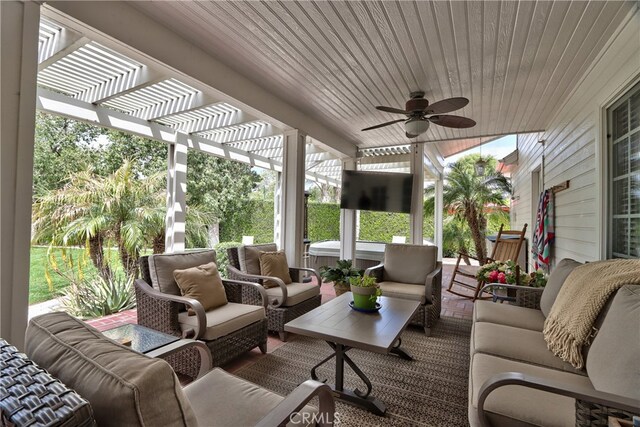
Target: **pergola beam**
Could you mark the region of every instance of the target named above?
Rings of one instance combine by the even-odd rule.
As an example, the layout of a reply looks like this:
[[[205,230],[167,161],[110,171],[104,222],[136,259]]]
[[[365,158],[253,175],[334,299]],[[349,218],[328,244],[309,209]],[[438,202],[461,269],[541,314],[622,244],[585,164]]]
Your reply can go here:
[[[91,123],[100,126],[114,129],[170,144],[175,144],[177,131],[167,126],[134,117],[118,111],[98,106],[57,93],[39,88],[37,94],[37,109],[50,113],[67,117]],[[229,159],[268,169],[281,170],[281,164],[270,159],[259,156],[195,135],[189,135],[187,144],[191,148],[197,149],[215,156]]]
[[[356,143],[345,138],[264,88],[259,83],[247,78],[208,53],[182,38],[170,29],[155,21],[125,2],[50,2],[44,8],[46,13],[65,25],[79,32],[91,33],[91,37],[100,43],[123,53],[140,62],[147,63],[154,60],[153,66],[166,69],[167,73],[176,77],[195,87],[208,87],[207,92],[218,93],[232,104],[237,104],[239,108],[259,117],[267,115],[269,121],[284,129],[289,128],[304,129],[305,133],[317,140],[340,157],[356,157]]]
[[[55,44],[47,56],[40,58],[40,61],[38,65],[38,71],[40,71],[71,53],[90,42],[88,38],[82,36],[66,28],[61,31],[59,38],[55,40]]]
[[[121,112],[88,103],[62,94],[39,88],[37,93],[36,108],[45,112],[66,117],[133,134],[169,144],[175,144],[179,132],[168,126],[131,116]],[[282,162],[242,150],[229,144],[216,142],[201,136],[191,134],[187,136],[186,143],[189,148],[198,150],[214,156],[244,163],[257,167],[278,171],[282,171]],[[339,186],[339,181],[315,172],[311,171],[305,174],[307,178],[322,183]]]
[[[166,79],[166,77],[146,66],[142,66],[133,70],[128,73],[115,77],[117,78],[105,81],[86,90],[79,94],[76,98],[98,105],[156,83]]]
[[[202,108],[210,105],[214,105],[223,102],[218,98],[216,98],[204,93],[204,92],[199,91],[193,98],[188,106],[181,109],[177,109],[172,111],[161,111],[146,118],[149,120],[163,121],[161,120],[186,113],[195,111]]]

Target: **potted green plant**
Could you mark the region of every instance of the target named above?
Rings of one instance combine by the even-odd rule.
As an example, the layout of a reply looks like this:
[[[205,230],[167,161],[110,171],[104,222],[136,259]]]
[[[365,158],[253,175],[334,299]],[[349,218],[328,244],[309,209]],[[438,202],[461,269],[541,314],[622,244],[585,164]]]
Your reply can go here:
[[[351,260],[338,260],[335,267],[324,266],[320,267],[320,274],[323,279],[328,282],[333,282],[336,295],[337,297],[350,290],[349,285],[351,277],[361,277],[364,271],[365,270],[359,270],[353,267]]]
[[[376,278],[372,276],[362,276],[358,277],[350,277],[350,288],[353,295],[353,306],[358,309],[369,310],[374,310],[376,307],[377,298],[382,295],[382,291],[376,281]]]

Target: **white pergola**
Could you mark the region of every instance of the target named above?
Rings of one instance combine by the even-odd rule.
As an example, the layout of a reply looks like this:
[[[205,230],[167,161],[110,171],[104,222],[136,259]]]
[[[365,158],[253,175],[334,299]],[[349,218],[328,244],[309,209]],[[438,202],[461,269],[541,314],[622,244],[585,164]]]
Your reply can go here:
[[[29,245],[35,109],[156,140],[168,144],[167,217],[167,251],[184,250],[187,150],[194,149],[219,157],[278,172],[274,237],[293,263],[301,262],[303,235],[303,193],[306,179],[339,187],[343,169],[381,170],[414,173],[414,211],[411,215],[411,242],[422,243],[422,197],[425,179],[435,181],[441,199],[443,160],[436,148],[419,144],[358,150],[355,144],[340,137],[330,129],[276,99],[266,99],[260,88],[225,69],[209,57],[198,61],[197,69],[190,73],[189,66],[181,68],[118,40],[102,28],[90,27],[80,18],[72,18],[58,9],[33,2],[2,2],[0,19],[3,41],[1,54],[2,82],[2,170],[1,265],[0,300],[1,306],[0,327],[2,336],[20,346],[25,326],[28,301]],[[341,210],[341,258],[352,258],[355,253],[355,211]],[[216,80],[201,74],[211,68],[214,76],[235,82],[232,95],[217,89]],[[159,37],[151,46],[175,47],[181,41]],[[117,17],[105,17],[117,32]],[[441,227],[435,226],[440,232],[434,240],[441,247]],[[78,4],[80,14],[89,10]],[[435,224],[441,224],[442,218],[438,214]],[[244,96],[245,89],[251,92],[252,96]]]

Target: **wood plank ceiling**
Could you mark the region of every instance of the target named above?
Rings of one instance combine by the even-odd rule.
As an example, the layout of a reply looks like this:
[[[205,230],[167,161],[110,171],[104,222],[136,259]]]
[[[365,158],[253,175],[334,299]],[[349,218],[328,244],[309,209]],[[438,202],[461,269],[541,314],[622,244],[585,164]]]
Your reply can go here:
[[[433,126],[417,141],[444,141],[542,130],[606,43],[636,2],[575,1],[429,1],[407,2],[385,1],[241,2],[237,1],[175,2],[136,2],[136,7],[283,99],[364,147],[388,146],[408,143],[401,124],[363,133],[362,128],[401,117],[374,110],[375,105],[403,107],[410,91],[424,90],[430,102],[453,96],[464,96],[471,100],[469,105],[456,113],[475,119],[478,123],[474,128],[461,130]],[[439,142],[442,154],[455,152],[452,142]]]

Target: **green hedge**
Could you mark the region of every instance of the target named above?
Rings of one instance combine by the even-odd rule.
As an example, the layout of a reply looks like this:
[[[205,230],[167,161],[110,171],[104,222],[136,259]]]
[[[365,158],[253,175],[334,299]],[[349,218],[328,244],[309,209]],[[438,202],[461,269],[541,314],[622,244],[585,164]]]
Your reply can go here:
[[[274,211],[273,202],[258,200],[251,200],[244,211],[233,216],[233,221],[223,221],[220,225],[220,238],[222,242],[231,241],[241,241],[243,236],[254,236],[254,243],[266,243],[273,242],[274,216]]]
[[[229,262],[227,253],[227,249],[231,247],[236,247],[242,244],[239,242],[221,242],[215,246],[217,266],[221,276],[227,278],[227,272],[226,268]]]
[[[338,204],[326,203],[309,203],[308,208],[308,232],[310,241],[335,240],[340,240],[340,209]]]
[[[221,241],[241,241],[243,236],[254,236],[255,243],[267,243],[273,241],[273,232],[274,224],[273,215],[274,211],[273,202],[260,200],[251,200],[245,212],[234,215],[234,222],[223,222],[220,227]],[[361,211],[360,218],[360,240],[391,242],[393,235],[409,236],[409,214],[366,211]],[[338,204],[310,202],[308,206],[308,232],[310,241],[340,240],[340,209]],[[433,239],[433,217],[424,217],[424,235],[428,239]]]

